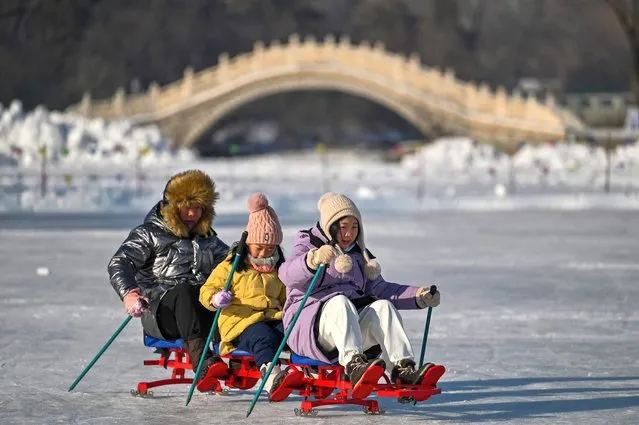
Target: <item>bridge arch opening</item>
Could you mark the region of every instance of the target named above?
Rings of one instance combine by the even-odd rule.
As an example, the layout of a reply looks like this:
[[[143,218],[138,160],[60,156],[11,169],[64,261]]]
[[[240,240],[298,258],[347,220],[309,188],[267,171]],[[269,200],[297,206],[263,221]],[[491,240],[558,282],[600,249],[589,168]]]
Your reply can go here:
[[[322,144],[329,148],[346,148],[361,147],[373,150],[386,150],[403,141],[426,140],[439,136],[442,132],[435,124],[429,132],[417,127],[393,108],[360,95],[338,90],[291,90],[262,96],[239,105],[209,125],[194,141],[192,145],[202,156],[228,156],[234,154],[252,154],[273,153],[304,149],[312,149]]]

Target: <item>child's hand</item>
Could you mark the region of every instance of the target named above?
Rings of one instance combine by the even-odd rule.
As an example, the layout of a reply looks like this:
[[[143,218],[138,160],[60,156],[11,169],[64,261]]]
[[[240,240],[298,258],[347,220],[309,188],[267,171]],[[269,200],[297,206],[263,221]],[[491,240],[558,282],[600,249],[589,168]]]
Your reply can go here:
[[[212,306],[217,309],[222,308],[222,309],[228,307],[231,303],[233,295],[230,291],[224,291],[224,290],[217,293],[212,297],[211,302]]]
[[[337,250],[331,245],[324,245],[319,248],[314,248],[310,250],[307,254],[306,261],[307,265],[310,269],[317,270],[320,264],[327,264],[335,257],[339,254]]]
[[[435,289],[435,293],[433,295],[428,288],[419,288],[416,294],[416,303],[419,308],[423,309],[429,307],[437,307],[440,303],[440,295],[439,291]]]

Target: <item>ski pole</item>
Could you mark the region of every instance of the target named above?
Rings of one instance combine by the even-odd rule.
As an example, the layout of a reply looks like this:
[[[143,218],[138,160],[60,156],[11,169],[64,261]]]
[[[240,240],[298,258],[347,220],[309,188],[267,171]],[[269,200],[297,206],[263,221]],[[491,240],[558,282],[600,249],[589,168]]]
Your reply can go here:
[[[312,291],[320,275],[322,275],[327,264],[320,264],[312,279],[306,292],[300,303],[300,305],[287,329],[282,341],[275,354],[263,378],[247,412],[246,417],[250,415],[266,383],[266,379],[270,374],[286,343],[290,334],[304,307],[306,302]],[[330,245],[334,245],[333,241]]]
[[[419,364],[420,369],[423,365],[425,350],[427,342],[429,330],[432,311],[432,307],[428,307],[427,317],[425,327],[422,345],[421,350],[421,354]],[[436,285],[431,285],[429,292],[434,296],[437,291]]]
[[[228,291],[231,285],[232,278],[242,255],[245,249],[245,242],[249,233],[245,230],[242,234],[236,251],[234,260],[229,275],[225,284],[224,291]],[[186,407],[190,403],[196,383],[200,373],[203,363],[205,357],[203,353],[200,359],[191,385],[189,391],[186,402]],[[222,310],[223,309],[219,308],[217,310],[205,344],[205,353],[209,348],[209,346]]]
[[[115,339],[128,324],[131,320],[133,316],[127,315],[127,317],[116,331],[110,338],[97,354],[92,360],[84,369],[69,388],[68,391],[72,391],[80,381],[97,361]]]

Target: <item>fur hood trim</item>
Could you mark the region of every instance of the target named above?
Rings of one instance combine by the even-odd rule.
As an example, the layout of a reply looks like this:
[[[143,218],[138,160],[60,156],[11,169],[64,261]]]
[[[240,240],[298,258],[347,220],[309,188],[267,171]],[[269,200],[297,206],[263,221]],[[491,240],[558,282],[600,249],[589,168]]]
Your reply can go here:
[[[219,193],[215,189],[215,184],[209,176],[200,170],[187,170],[171,177],[165,187],[161,209],[161,214],[168,228],[176,235],[180,237],[189,237],[191,233],[202,235],[208,234],[216,214],[214,206],[219,197]],[[191,232],[179,217],[179,208],[188,206],[198,206],[202,208],[202,216],[200,220]]]

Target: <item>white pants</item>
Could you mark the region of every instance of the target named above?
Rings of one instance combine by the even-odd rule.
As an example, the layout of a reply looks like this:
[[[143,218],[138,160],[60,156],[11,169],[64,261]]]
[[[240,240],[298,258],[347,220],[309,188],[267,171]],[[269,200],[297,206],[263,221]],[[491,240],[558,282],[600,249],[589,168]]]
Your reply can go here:
[[[381,356],[389,369],[400,360],[414,357],[410,342],[404,330],[401,316],[391,302],[384,300],[378,300],[365,307],[359,313],[351,301],[345,295],[336,295],[325,303],[319,317],[319,330],[318,341],[323,350],[330,351],[336,348],[339,353],[339,364],[345,366],[354,354],[361,354],[365,350],[379,344],[383,352]]]

